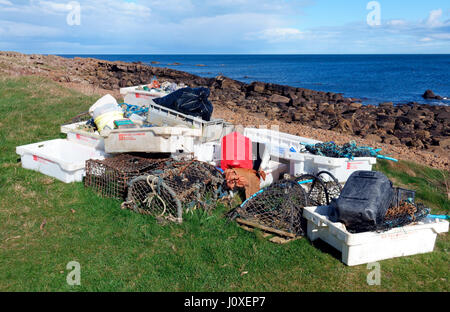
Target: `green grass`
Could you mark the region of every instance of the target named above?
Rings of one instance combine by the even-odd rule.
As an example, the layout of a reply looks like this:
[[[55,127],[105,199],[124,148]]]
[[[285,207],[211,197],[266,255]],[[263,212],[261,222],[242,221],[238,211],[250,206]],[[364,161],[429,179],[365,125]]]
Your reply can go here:
[[[60,137],[59,127],[81,111],[85,111],[96,99],[65,89],[50,81],[34,77],[0,79],[0,291],[449,291],[449,235],[439,236],[434,253],[381,261],[381,286],[370,286],[365,282],[369,271],[365,265],[348,267],[340,262],[338,253],[326,245],[302,239],[285,245],[277,245],[263,239],[259,233],[246,232],[224,218],[227,209],[220,205],[210,216],[201,213],[187,214],[182,225],[169,224],[161,225],[153,218],[120,209],[120,201],[101,198],[80,183],[65,184],[36,172],[22,169],[15,153],[16,146]],[[438,180],[438,172],[416,166],[424,172],[412,177],[395,168],[394,177],[406,185],[418,189],[418,197],[434,205],[432,211],[448,212],[449,201],[441,195],[440,185],[432,181]],[[68,286],[66,282],[66,264],[74,259],[81,264],[81,286]],[[384,171],[391,171],[388,164],[381,161],[379,168]],[[45,227],[40,228],[45,219]]]

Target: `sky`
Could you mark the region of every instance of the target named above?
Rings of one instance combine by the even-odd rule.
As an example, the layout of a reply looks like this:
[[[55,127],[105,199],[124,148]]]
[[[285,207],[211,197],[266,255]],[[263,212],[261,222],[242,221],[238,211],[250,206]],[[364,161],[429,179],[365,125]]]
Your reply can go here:
[[[345,54],[450,53],[450,0],[381,0],[377,1],[361,0],[194,0],[100,0],[96,1],[78,0],[0,0],[0,50],[15,51],[26,53],[73,54]]]

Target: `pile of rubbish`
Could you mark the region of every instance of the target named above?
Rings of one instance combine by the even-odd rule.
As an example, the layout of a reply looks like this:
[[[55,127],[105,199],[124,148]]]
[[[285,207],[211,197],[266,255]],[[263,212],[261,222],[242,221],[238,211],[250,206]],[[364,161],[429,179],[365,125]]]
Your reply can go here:
[[[339,197],[331,202],[331,206],[334,210],[336,220],[343,223],[349,232],[354,233],[358,233],[370,231],[385,231],[395,227],[401,227],[422,220],[429,214],[430,210],[426,208],[421,204],[415,204],[414,200],[416,192],[399,188],[394,188],[392,183],[385,175],[380,172],[368,171],[359,171],[352,174],[352,175],[345,185]]]
[[[413,191],[397,188],[382,174],[371,170],[377,159],[398,160],[379,154],[380,149],[358,146],[353,142],[340,146],[332,142],[325,143],[315,140],[266,129],[246,128],[240,132],[236,131],[235,126],[223,120],[212,118],[213,106],[208,98],[210,93],[208,88],[193,88],[168,82],[161,83],[155,78],[147,85],[123,88],[124,102],[119,104],[112,95],[104,95],[88,110],[89,119],[61,126],[61,132],[68,134],[66,139],[58,139],[17,147],[24,168],[36,170],[67,183],[84,181],[84,185],[104,197],[116,198],[122,202],[121,208],[179,223],[185,213],[198,209],[209,212],[214,209],[219,201],[230,203],[229,217],[248,230],[260,229],[267,235],[275,235],[286,242],[306,235],[312,240],[320,235],[325,240],[338,230],[323,234],[337,224],[346,236],[369,232],[374,233],[432,221],[428,209],[414,201],[415,195]],[[325,216],[318,214],[319,207],[327,207]]]
[[[150,173],[133,178],[129,183],[127,199],[122,205],[123,208],[128,208],[142,214],[147,214],[177,222],[182,222],[183,213],[198,209],[209,211],[215,208],[217,200],[226,195],[224,189],[224,177],[215,167],[205,163],[193,160],[188,162],[178,162],[171,166],[148,172]]]

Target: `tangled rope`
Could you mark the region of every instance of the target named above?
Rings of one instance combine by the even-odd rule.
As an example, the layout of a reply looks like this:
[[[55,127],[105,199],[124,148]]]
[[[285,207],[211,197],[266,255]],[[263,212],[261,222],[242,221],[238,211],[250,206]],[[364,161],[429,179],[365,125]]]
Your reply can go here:
[[[150,209],[153,200],[155,197],[159,199],[163,205],[163,212],[157,217],[161,217],[165,214],[167,207],[167,206],[165,202],[160,195],[156,192],[155,187],[155,181],[157,181],[160,179],[156,176],[151,176],[150,174],[147,178],[147,182],[150,187],[152,191],[152,193],[148,193],[147,197],[144,201],[144,202]],[[150,183],[150,179],[152,180]]]
[[[356,142],[352,141],[341,146],[331,141],[331,142],[312,144],[302,143],[305,147],[307,151],[315,155],[337,158],[344,158],[353,159],[356,157],[373,157],[395,161],[399,161],[393,158],[377,154],[383,149],[375,149],[371,147],[357,146]]]

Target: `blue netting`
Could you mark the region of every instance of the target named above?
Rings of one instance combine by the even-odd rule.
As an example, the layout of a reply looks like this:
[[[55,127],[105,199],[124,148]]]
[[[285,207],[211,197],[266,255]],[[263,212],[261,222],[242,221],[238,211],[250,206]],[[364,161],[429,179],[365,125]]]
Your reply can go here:
[[[398,160],[378,154],[382,150],[364,146],[359,146],[354,142],[347,143],[341,146],[333,142],[324,142],[326,143],[308,144],[304,144],[307,151],[315,155],[337,158],[345,158],[352,159],[356,157],[375,157],[396,161]]]

